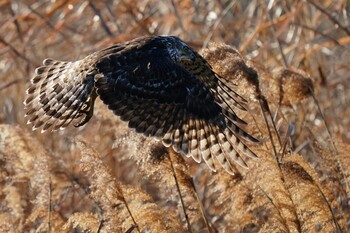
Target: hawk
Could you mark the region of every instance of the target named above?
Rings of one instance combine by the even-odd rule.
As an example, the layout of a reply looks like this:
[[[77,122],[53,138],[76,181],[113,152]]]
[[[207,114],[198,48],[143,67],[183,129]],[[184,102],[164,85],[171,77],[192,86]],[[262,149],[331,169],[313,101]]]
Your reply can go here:
[[[246,168],[247,165],[240,154],[244,154],[250,157],[256,157],[255,153],[246,146],[246,142],[259,142],[256,138],[245,132],[243,128],[247,123],[237,116],[233,109],[247,110],[247,101],[234,90],[235,86],[214,72],[206,60],[182,40],[174,36],[149,36],[114,45],[94,53],[80,60],[67,62],[50,59],[45,59],[42,66],[35,70],[35,74],[27,91],[27,97],[24,102],[29,123],[33,123],[33,130],[40,128],[44,131],[49,129],[54,130],[65,128],[74,120],[76,126],[81,126],[88,122],[93,115],[94,103],[97,96],[122,120],[128,122],[128,126],[147,136],[151,136],[161,139],[164,146],[171,147],[177,152],[193,158],[197,163],[203,159],[210,169],[215,170],[214,157],[228,173],[234,174],[232,161]]]

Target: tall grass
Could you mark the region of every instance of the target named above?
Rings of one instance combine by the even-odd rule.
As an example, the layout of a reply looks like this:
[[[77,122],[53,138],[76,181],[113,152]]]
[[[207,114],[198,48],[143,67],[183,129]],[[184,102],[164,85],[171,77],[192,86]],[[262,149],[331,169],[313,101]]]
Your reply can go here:
[[[44,1],[18,1],[0,0],[0,220],[0,232],[310,232],[350,232],[350,53],[349,2],[344,0],[334,1],[268,1],[174,0],[164,1],[152,0],[90,1],[68,0]],[[23,102],[26,88],[35,68],[47,57],[64,60],[74,60],[109,45],[141,36],[155,34],[170,34],[179,36],[202,53],[217,72],[238,85],[237,91],[250,101],[250,115],[238,111],[239,115],[250,123],[248,131],[261,138],[263,143],[251,146],[260,158],[248,161],[249,170],[238,168],[234,177],[220,169],[214,174],[204,164],[197,164],[190,159],[182,157],[151,139],[142,137],[130,130],[97,99],[95,115],[84,128],[70,127],[63,131],[42,134],[31,131],[24,118]],[[251,77],[251,69],[259,73],[258,79]]]

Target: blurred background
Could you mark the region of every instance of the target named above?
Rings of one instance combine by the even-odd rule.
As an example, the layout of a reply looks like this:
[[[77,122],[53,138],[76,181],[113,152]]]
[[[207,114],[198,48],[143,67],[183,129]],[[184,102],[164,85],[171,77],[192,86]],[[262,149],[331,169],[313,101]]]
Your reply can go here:
[[[5,220],[0,226],[2,232],[97,232],[294,232],[350,232],[349,200],[350,196],[350,92],[350,2],[346,0],[269,1],[265,0],[239,1],[211,0],[150,0],[90,1],[68,0],[34,1],[1,0],[0,5],[0,184],[0,218]],[[213,173],[203,164],[197,164],[190,159],[175,157],[181,192],[176,187],[169,163],[149,154],[167,154],[155,145],[144,151],[145,145],[153,144],[133,133],[98,100],[94,116],[88,124],[81,128],[68,127],[65,131],[41,133],[31,131],[31,126],[26,124],[24,105],[25,92],[36,67],[41,65],[43,59],[76,60],[110,45],[146,35],[177,35],[198,51],[213,46],[212,42],[225,43],[238,49],[244,58],[256,68],[261,78],[260,85],[276,118],[276,124],[285,146],[280,154],[288,159],[278,165],[272,153],[266,129],[259,131],[267,147],[257,148],[259,157],[267,158],[268,164],[254,165],[241,176],[232,177],[221,171]],[[299,90],[279,76],[276,68],[297,70],[307,81],[300,82],[314,91],[296,96]],[[255,111],[258,126],[265,127],[261,113]],[[110,184],[117,197],[105,197]],[[96,160],[86,162],[84,155]],[[103,181],[97,179],[106,172]],[[282,97],[291,101],[281,103]]]

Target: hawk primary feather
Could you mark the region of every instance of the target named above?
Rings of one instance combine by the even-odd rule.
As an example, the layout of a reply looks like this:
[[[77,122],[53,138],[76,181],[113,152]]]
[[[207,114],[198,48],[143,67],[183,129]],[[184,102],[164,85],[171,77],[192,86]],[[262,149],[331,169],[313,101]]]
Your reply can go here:
[[[246,145],[244,141],[258,142],[255,138],[245,132],[240,126],[247,124],[235,114],[234,108],[245,110],[248,102],[233,90],[233,85],[213,72],[209,64],[195,51],[179,38],[171,36],[152,36],[139,38],[131,41],[112,46],[92,54],[81,60],[73,62],[65,62],[48,59],[44,60],[44,66],[38,68],[30,86],[27,91],[28,96],[24,103],[27,109],[28,123],[33,123],[33,129],[41,127],[43,131],[50,129],[55,130],[66,127],[74,120],[85,117],[77,126],[85,124],[92,117],[94,100],[97,96],[117,115],[123,120],[128,122],[129,127],[148,136],[162,138],[163,144],[168,147],[172,146],[175,151],[192,157],[195,161],[200,162],[202,158],[211,169],[215,170],[213,158],[216,158],[226,171],[233,174],[231,160],[244,167],[247,165],[239,154],[244,154],[251,157],[257,157]]]

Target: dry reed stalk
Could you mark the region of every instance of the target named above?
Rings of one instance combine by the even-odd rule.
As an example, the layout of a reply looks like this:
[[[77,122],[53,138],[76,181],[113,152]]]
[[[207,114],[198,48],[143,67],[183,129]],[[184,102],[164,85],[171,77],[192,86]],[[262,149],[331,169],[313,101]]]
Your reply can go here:
[[[112,176],[110,169],[104,165],[96,151],[89,147],[80,139],[75,139],[82,152],[81,162],[80,166],[90,179],[91,188],[91,192],[90,196],[97,202],[101,209],[100,217],[102,222],[101,232],[120,231],[127,231],[133,224],[139,232],[143,231],[174,232],[178,231],[180,227],[176,223],[171,214],[166,214],[159,209],[150,196],[139,189],[134,187],[126,186],[119,184],[116,179]],[[148,224],[153,221],[153,224]]]

